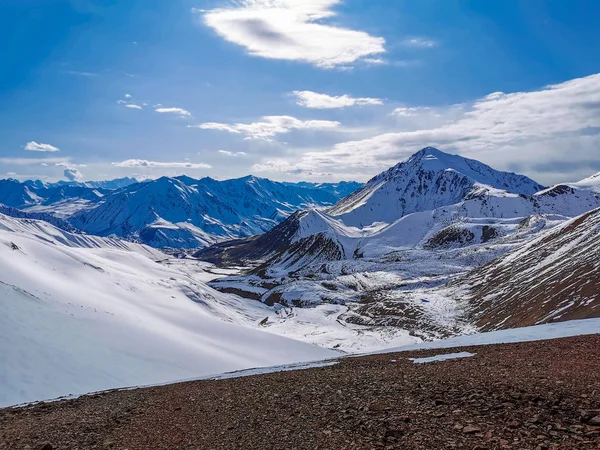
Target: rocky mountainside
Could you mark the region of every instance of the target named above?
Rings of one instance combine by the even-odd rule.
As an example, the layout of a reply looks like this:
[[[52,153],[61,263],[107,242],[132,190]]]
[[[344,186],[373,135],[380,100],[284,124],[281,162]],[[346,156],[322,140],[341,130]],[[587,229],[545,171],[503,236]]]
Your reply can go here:
[[[477,325],[484,330],[518,327],[550,322],[600,316],[600,209],[595,209],[557,227],[510,253],[472,272],[454,283],[467,291],[462,293],[470,302]]]
[[[224,379],[201,380],[162,386],[104,392],[82,397],[0,411],[0,448],[13,449],[129,448],[139,450],[263,448],[282,449],[328,448],[353,450],[374,449],[532,449],[591,450],[600,446],[600,384],[599,335],[591,335],[545,341],[409,351],[345,358],[326,366],[266,373],[246,372],[225,375]]]

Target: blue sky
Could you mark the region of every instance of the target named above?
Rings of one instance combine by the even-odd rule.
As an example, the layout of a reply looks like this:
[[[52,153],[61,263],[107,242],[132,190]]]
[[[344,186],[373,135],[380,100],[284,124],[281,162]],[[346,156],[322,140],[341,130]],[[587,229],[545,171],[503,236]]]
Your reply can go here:
[[[365,180],[427,145],[480,160],[500,169],[522,172],[546,184],[582,178],[600,170],[600,28],[596,24],[600,3],[594,0],[419,0],[6,0],[0,3],[0,35],[3,55],[0,70],[0,177],[59,179],[101,179],[129,176],[189,175],[228,178],[253,174],[280,180]]]

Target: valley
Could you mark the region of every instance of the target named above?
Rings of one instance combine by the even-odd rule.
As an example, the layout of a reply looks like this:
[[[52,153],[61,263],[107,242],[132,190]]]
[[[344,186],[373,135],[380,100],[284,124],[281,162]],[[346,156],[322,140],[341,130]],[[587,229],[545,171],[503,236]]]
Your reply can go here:
[[[59,188],[33,183],[24,187],[32,203],[25,207],[3,206],[0,210],[0,256],[4,269],[0,277],[3,302],[2,326],[7,344],[2,360],[9,369],[4,375],[7,389],[0,392],[0,404],[7,405],[113,388],[168,382],[241,369],[316,360],[406,346],[487,331],[599,317],[600,179],[596,176],[578,182],[546,188],[523,176],[496,171],[489,166],[428,147],[379,175],[336,203],[341,192],[333,185],[289,185],[251,177],[223,182],[177,178],[126,184],[103,194],[96,186],[69,187],[102,194],[102,200],[66,215],[61,202],[45,204],[40,192]],[[35,359],[38,375],[29,375]]]

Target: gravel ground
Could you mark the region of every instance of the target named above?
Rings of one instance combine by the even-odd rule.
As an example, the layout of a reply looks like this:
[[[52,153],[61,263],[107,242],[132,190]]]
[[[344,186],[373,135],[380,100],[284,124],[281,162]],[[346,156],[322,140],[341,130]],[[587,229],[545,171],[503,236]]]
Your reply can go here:
[[[600,449],[600,335],[548,341],[463,348],[459,349],[477,354],[473,357],[416,365],[407,358],[452,353],[458,349],[432,350],[348,358],[333,366],[215,381],[202,381],[126,391],[117,391],[87,396],[78,399],[18,408],[0,410],[0,449],[235,449],[368,449],[372,448],[427,449],[457,448],[472,449]]]

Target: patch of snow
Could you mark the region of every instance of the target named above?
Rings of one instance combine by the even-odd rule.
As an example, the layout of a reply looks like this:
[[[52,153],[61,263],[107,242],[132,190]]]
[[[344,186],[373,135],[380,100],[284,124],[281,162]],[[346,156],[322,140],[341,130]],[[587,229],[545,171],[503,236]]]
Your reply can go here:
[[[528,342],[586,335],[600,334],[600,318],[594,318],[592,319],[574,320],[556,323],[546,324],[520,328],[502,330],[484,333],[465,335],[443,340],[422,343],[387,349],[372,353],[375,354],[390,353],[417,350],[451,348],[497,344]]]
[[[444,361],[452,359],[456,359],[472,357],[477,354],[466,352],[457,352],[459,353],[454,353],[432,356],[434,357],[413,358],[409,358],[413,363],[418,364],[428,363],[435,362]]]

